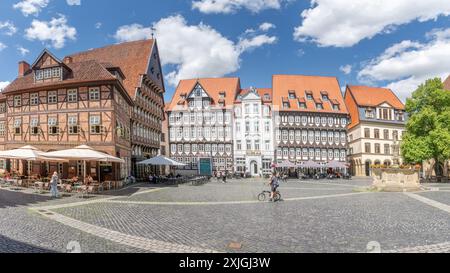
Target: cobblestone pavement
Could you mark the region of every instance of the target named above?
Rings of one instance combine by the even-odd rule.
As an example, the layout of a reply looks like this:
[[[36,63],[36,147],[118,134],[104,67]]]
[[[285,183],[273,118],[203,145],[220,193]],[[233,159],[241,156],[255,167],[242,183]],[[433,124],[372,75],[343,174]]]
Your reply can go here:
[[[0,252],[65,252],[69,241],[80,242],[82,252],[368,252],[371,248],[370,241],[379,246],[379,252],[450,252],[450,212],[445,210],[450,192],[386,193],[361,192],[361,188],[371,185],[368,179],[356,179],[351,181],[297,181],[291,180],[280,188],[285,202],[272,203],[256,201],[257,194],[268,187],[260,180],[239,180],[226,184],[215,182],[202,186],[159,187],[147,185],[139,185],[104,196],[98,196],[85,200],[74,197],[52,200],[46,196],[0,190]],[[227,246],[232,242],[242,243],[242,249],[231,249]],[[437,185],[444,190],[449,185]]]

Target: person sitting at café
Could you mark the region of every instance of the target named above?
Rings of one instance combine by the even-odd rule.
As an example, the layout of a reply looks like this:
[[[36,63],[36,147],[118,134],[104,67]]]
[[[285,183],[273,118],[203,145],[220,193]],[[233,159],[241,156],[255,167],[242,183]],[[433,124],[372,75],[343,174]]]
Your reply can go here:
[[[91,176],[92,175],[87,175],[85,179],[85,184],[88,185],[92,184],[94,180],[93,179]]]
[[[72,176],[71,182],[73,183],[77,183],[79,179],[79,177],[78,176],[74,176],[73,178]]]

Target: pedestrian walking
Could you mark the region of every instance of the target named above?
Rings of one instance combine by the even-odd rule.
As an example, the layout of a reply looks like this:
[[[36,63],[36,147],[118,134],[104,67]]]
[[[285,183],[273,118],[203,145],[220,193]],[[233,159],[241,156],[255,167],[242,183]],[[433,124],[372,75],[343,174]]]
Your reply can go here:
[[[53,198],[57,198],[59,197],[58,186],[59,177],[57,172],[55,171],[53,174],[52,178],[51,176],[51,191],[50,191],[52,199]]]

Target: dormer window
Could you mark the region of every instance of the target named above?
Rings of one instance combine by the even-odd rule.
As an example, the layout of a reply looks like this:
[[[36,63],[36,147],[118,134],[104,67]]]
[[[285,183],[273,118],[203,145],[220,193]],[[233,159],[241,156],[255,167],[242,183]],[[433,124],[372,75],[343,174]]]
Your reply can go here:
[[[221,99],[224,99],[226,96],[225,92],[221,92],[219,95],[220,100]]]
[[[295,91],[291,90],[289,92],[289,99],[296,99],[296,96]]]
[[[44,74],[43,75],[43,70],[38,70],[36,71],[35,72],[35,79],[36,81],[41,80],[43,80]]]
[[[333,110],[338,111],[340,110],[340,106],[337,104],[333,104]]]
[[[289,102],[284,102],[283,104],[283,108],[287,109],[291,107],[290,106]]]
[[[55,67],[57,68],[53,68],[52,71],[52,77],[55,78],[60,78],[61,76],[61,68],[59,67]]]
[[[314,98],[313,99],[313,95],[312,91],[306,91],[306,99],[309,100],[313,100]]]
[[[269,94],[265,94],[264,96],[264,100],[268,101],[269,99],[270,101],[270,95]]]
[[[299,102],[298,104],[300,109],[306,109],[307,107],[305,102]]]
[[[322,94],[322,100],[324,101],[328,101],[329,99],[328,95],[326,94]]]
[[[323,109],[323,104],[321,103],[316,103],[316,108],[319,110],[323,110],[324,108]]]
[[[365,114],[366,118],[373,119],[374,117],[374,111],[371,109],[366,109]]]

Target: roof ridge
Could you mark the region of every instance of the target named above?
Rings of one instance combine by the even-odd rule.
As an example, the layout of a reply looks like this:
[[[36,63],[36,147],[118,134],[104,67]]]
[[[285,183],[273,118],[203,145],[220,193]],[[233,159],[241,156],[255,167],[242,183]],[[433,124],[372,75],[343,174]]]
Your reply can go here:
[[[100,47],[93,48],[86,50],[73,53],[66,56],[64,57],[69,57],[83,54],[84,53],[92,52],[104,49],[121,46],[138,43],[148,42],[152,41],[153,43],[154,39],[141,39],[143,40],[130,41],[107,45]]]

